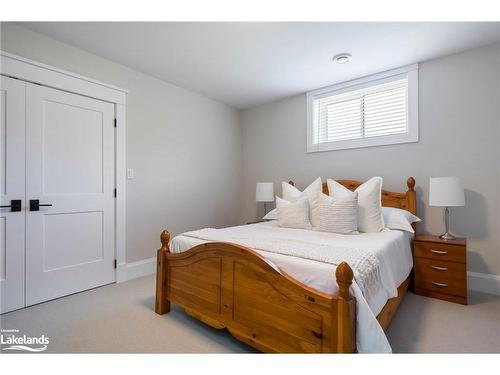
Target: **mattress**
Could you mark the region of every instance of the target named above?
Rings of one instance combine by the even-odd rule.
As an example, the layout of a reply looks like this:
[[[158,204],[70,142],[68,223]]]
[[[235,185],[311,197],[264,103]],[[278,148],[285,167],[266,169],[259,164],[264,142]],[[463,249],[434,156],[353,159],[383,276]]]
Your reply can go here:
[[[410,274],[413,264],[411,248],[412,234],[407,232],[396,230],[386,230],[376,233],[364,233],[356,235],[346,235],[297,229],[282,228],[278,226],[276,221],[251,224],[254,230],[262,227],[279,231],[285,238],[306,240],[314,238],[330,245],[369,250],[376,256],[380,264],[381,287],[376,294],[365,296],[354,281],[351,287],[351,293],[356,297],[357,305],[357,348],[360,353],[387,353],[392,351],[389,343],[382,328],[376,319],[389,298],[397,297],[397,288]],[[306,285],[319,291],[333,295],[337,292],[338,288],[335,278],[335,265],[307,259],[260,250],[255,250],[261,255],[272,262],[292,277]],[[180,234],[171,240],[170,249],[171,253],[179,253],[187,250],[206,241]]]

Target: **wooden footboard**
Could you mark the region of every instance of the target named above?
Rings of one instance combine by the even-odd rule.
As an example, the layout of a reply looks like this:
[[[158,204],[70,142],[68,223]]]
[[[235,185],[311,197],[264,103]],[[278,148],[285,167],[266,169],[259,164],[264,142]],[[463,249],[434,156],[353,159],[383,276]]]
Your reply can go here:
[[[331,296],[312,289],[292,278],[249,248],[227,243],[206,243],[179,254],[170,254],[169,249],[170,233],[164,230],[161,235],[162,248],[158,250],[156,304],[156,312],[161,315],[170,311],[170,303],[175,303],[183,307],[187,313],[217,329],[227,328],[234,337],[264,352],[305,353],[351,353],[356,351],[356,302],[349,290],[354,275],[347,262],[341,263],[337,268],[335,275],[339,288],[337,295]]]

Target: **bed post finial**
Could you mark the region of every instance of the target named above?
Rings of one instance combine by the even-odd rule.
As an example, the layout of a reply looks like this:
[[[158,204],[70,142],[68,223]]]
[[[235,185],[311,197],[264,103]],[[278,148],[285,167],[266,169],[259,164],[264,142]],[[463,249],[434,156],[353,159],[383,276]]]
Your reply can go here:
[[[409,177],[407,181],[408,190],[410,191],[414,191],[415,183],[415,179],[413,177]]]
[[[338,265],[335,273],[336,279],[339,289],[337,295],[347,301],[353,298],[349,291],[350,286],[353,280],[353,272],[351,268],[347,262],[343,262]]]
[[[334,344],[336,348],[335,352],[342,353],[352,353],[356,352],[356,299],[351,295],[349,290],[353,280],[353,272],[348,263],[342,262],[337,267],[335,273],[336,279],[339,289],[335,297],[335,302],[333,312],[333,318],[335,323],[333,335],[337,335],[337,339]]]
[[[168,231],[169,230],[163,230],[160,236],[160,238],[162,246],[160,250],[169,251],[170,234]]]
[[[408,190],[406,193],[406,205],[405,209],[412,213],[412,214],[416,215],[417,208],[416,193],[414,189],[415,185],[415,180],[413,177],[409,177],[407,181]],[[415,231],[416,225],[416,223],[413,223],[412,226]]]

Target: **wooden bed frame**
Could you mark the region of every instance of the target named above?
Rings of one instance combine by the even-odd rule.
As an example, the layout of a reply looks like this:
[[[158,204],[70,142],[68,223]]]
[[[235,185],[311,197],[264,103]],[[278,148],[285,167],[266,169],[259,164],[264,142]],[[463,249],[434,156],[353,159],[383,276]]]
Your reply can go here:
[[[169,249],[170,233],[165,229],[161,234],[162,247],[157,251],[157,277],[155,310],[159,315],[170,312],[170,303],[175,303],[183,307],[188,314],[213,327],[220,329],[226,328],[236,338],[263,352],[312,353],[356,353],[356,300],[348,291],[353,279],[353,271],[345,261],[336,268],[335,276],[339,289],[336,295],[328,295],[300,283],[253,250],[249,248],[230,243],[214,242],[199,245],[179,254],[170,254]],[[382,191],[382,205],[401,208],[416,214],[415,181],[411,176],[407,181],[408,190],[403,193]],[[389,300],[377,318],[383,328],[387,328],[408,287],[409,278],[398,289],[398,296]],[[351,180],[338,180],[341,184],[352,190],[356,189],[362,182]],[[328,194],[326,182],[322,190]]]

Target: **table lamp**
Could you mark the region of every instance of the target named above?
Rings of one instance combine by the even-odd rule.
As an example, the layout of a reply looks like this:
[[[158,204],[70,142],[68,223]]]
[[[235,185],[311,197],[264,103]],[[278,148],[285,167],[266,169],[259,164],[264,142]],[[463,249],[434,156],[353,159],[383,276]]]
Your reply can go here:
[[[457,177],[436,177],[430,178],[429,195],[429,205],[432,206],[445,207],[445,233],[440,236],[441,239],[446,240],[453,240],[457,238],[449,233],[449,207],[465,206],[464,190],[461,178]]]
[[[266,206],[267,202],[273,202],[274,200],[274,184],[271,182],[258,182],[256,185],[256,202],[264,202],[264,215],[268,214],[267,213],[267,208]]]

